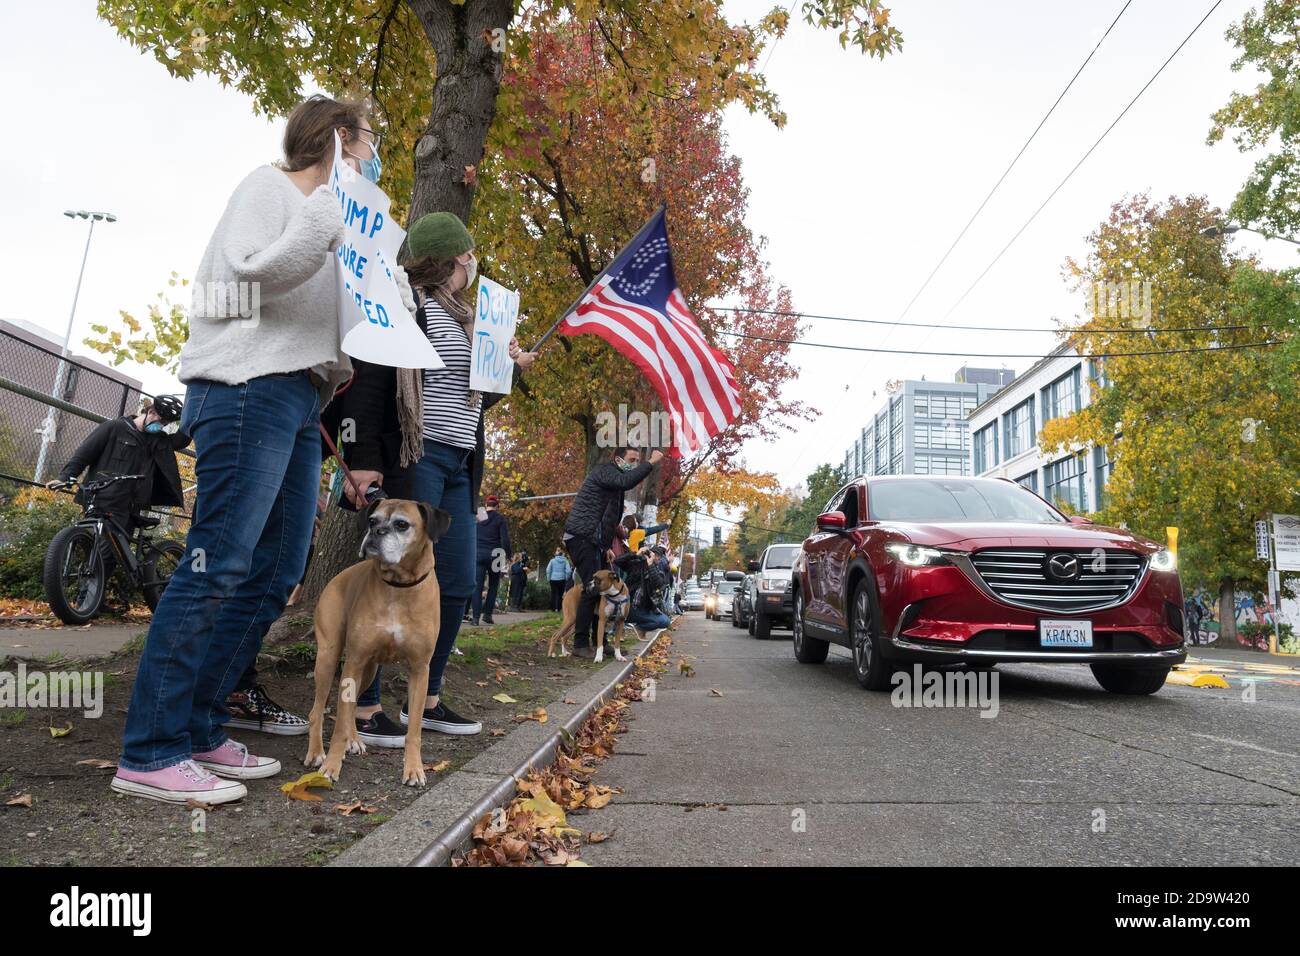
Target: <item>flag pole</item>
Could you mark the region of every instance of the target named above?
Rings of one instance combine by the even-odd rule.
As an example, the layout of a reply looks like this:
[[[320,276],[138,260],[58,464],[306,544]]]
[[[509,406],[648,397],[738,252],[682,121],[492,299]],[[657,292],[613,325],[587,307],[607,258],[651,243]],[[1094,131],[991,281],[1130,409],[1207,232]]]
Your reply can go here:
[[[606,266],[589,284],[586,288],[571,304],[533,346],[530,351],[535,353],[539,351],[552,336],[558,327],[576,308],[605,274],[610,266]],[[661,203],[652,215],[634,236],[620,250],[611,263],[616,262],[628,248],[638,242],[649,229],[656,218],[666,210],[666,203]]]

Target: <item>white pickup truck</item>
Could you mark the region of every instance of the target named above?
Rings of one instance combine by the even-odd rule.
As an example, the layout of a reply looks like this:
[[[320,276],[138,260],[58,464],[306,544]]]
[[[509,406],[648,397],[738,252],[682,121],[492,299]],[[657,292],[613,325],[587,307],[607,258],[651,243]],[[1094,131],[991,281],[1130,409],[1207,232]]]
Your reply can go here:
[[[760,560],[751,563],[751,571],[755,574],[757,586],[753,612],[749,620],[749,634],[759,639],[767,639],[773,626],[791,628],[793,608],[791,583],[793,563],[802,546],[798,544],[775,544],[766,548]]]

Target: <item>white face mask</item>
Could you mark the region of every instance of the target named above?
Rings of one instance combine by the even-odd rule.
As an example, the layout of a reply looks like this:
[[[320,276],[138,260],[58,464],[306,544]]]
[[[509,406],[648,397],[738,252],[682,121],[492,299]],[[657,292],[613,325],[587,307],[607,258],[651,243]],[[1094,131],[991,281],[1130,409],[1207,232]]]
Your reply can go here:
[[[469,262],[464,266],[466,273],[466,288],[470,287],[476,279],[478,274],[478,259],[471,253]]]

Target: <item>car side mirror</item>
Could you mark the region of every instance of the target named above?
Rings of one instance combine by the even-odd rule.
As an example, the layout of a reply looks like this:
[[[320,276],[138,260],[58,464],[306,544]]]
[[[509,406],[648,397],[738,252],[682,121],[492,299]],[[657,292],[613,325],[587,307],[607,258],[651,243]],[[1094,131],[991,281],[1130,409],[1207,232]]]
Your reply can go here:
[[[846,517],[844,513],[839,511],[831,511],[818,516],[816,523],[819,530],[824,531],[841,531],[845,530],[846,524]]]
[[[1090,525],[1094,523],[1090,518],[1080,515],[1073,515],[1075,516],[1070,516],[1068,520],[1070,524],[1079,525]]]

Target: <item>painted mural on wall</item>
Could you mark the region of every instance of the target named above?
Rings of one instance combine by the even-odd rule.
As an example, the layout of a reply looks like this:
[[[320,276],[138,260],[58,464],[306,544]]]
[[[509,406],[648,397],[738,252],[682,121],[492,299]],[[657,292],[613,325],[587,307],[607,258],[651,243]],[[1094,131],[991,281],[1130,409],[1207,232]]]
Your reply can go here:
[[[1299,649],[1293,619],[1295,602],[1284,599],[1280,610],[1268,601],[1256,601],[1250,595],[1238,594],[1235,601],[1234,614],[1237,626],[1237,646],[1267,653],[1274,628],[1274,620],[1278,620],[1281,637],[1280,651],[1295,654]],[[1220,601],[1218,595],[1202,588],[1187,592],[1184,609],[1189,645],[1212,645],[1218,642],[1220,635]]]

